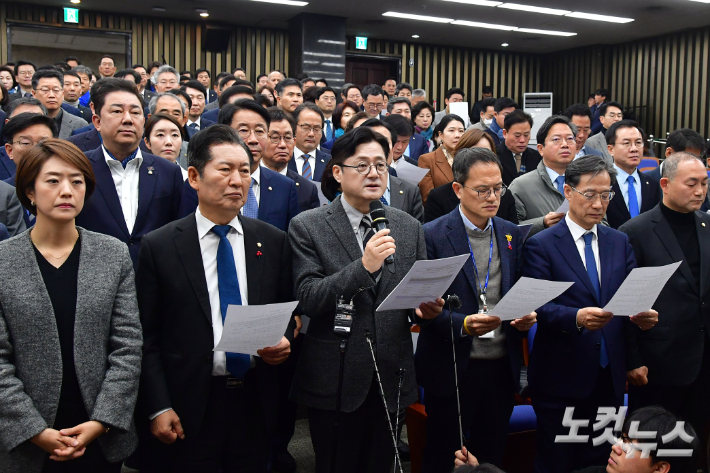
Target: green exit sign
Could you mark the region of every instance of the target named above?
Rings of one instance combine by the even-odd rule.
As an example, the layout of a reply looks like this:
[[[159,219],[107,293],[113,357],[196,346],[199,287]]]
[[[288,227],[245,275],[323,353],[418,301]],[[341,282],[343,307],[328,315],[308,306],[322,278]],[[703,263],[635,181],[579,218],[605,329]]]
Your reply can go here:
[[[67,23],[79,23],[79,9],[75,8],[69,8],[65,7],[64,10],[64,22]]]
[[[366,37],[356,37],[356,49],[361,50],[367,50],[367,44],[368,38]]]

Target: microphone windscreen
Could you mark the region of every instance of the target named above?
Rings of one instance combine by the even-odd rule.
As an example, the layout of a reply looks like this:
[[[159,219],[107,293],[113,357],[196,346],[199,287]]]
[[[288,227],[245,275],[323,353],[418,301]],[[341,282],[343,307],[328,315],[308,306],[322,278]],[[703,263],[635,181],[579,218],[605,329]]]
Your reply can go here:
[[[385,211],[382,203],[378,200],[373,200],[375,201],[370,202],[370,215],[373,222],[379,219],[386,219],[385,215]]]

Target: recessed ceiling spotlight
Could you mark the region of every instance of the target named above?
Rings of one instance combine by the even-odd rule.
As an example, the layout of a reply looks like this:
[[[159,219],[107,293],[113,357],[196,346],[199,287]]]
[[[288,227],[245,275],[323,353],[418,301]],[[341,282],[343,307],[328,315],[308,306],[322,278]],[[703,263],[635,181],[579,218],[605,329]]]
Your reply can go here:
[[[209,12],[205,9],[198,8],[194,10],[197,13],[202,17],[204,18],[209,17]]]
[[[207,12],[203,12],[199,14],[201,15],[200,16],[204,18],[209,17],[209,13]]]
[[[69,1],[73,4],[77,4],[81,3],[81,0],[71,0]]]
[[[159,6],[155,6],[151,8],[152,11],[159,12],[165,12],[166,10],[166,8]]]
[[[416,34],[411,36],[413,37],[412,38],[418,39],[420,36]]]
[[[510,45],[507,43],[502,43],[501,46],[503,47],[507,47]]]

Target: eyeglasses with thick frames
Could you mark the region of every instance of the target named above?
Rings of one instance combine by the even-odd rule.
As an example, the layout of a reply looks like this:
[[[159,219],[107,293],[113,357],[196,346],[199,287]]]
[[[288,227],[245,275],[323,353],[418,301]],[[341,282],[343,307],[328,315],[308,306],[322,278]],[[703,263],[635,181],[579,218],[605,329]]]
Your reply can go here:
[[[316,134],[318,134],[322,132],[322,127],[318,126],[313,126],[306,124],[300,124],[296,125],[305,133],[307,134],[312,131]]]
[[[489,188],[484,190],[480,190],[463,185],[463,187],[467,188],[477,193],[479,199],[484,200],[489,198],[491,194],[493,194],[498,197],[499,197],[505,194],[508,188],[504,185],[499,187],[493,188]]]
[[[570,186],[570,188],[581,195],[589,202],[596,201],[597,197],[600,197],[601,201],[606,202],[610,201],[614,197],[615,193],[614,191],[607,191],[600,193],[593,193],[589,192],[583,193],[579,191],[574,187]]]
[[[340,164],[341,167],[347,168],[351,168],[356,169],[359,174],[367,176],[366,175],[370,174],[371,169],[374,167],[376,171],[379,175],[383,175],[387,172],[388,168],[387,164],[383,162],[379,162],[375,164],[371,165],[367,163],[363,162],[355,166],[351,165]]]

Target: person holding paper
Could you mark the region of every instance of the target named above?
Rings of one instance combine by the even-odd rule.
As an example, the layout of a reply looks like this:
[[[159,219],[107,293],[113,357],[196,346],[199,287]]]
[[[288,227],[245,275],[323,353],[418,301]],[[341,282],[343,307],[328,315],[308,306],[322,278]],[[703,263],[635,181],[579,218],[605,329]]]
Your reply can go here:
[[[579,429],[580,435],[589,435],[587,442],[579,443],[555,442],[556,436],[570,434],[569,422],[563,425],[566,407],[574,407],[573,419],[596,419],[598,407],[618,407],[622,405],[626,381],[626,348],[625,336],[632,321],[643,330],[649,330],[658,320],[658,313],[652,310],[627,319],[602,310],[637,264],[628,237],[621,232],[600,225],[610,199],[615,196],[611,188],[616,172],[601,156],[587,156],[576,160],[566,167],[564,193],[569,205],[568,215],[556,225],[527,240],[524,251],[522,275],[541,280],[575,282],[564,294],[538,309],[538,325],[528,371],[532,402],[537,418],[535,472],[563,473],[593,465],[604,465],[608,457],[608,447],[603,444],[592,446],[592,423]]]
[[[235,130],[226,125],[218,124],[197,133],[189,143],[189,183],[200,199],[196,212],[144,236],[136,279],[144,345],[138,417],[150,420],[151,438],[144,438],[141,471],[244,471],[267,472],[269,437],[275,428],[278,399],[276,366],[288,358],[296,324],[293,318],[279,345],[258,350],[258,356],[213,351],[221,336],[228,305],[260,305],[293,301],[290,248],[286,234],[269,224],[239,214],[247,199],[251,178],[252,154]]]
[[[308,408],[310,430],[316,457],[316,473],[329,473],[339,372],[340,340],[333,332],[337,298],[353,299],[355,311],[344,364],[342,398],[335,470],[339,473],[385,473],[390,471],[395,452],[366,334],[370,336],[376,352],[377,363],[390,416],[395,417],[399,387],[399,370],[404,368],[400,400],[401,408],[410,405],[418,399],[414,373],[413,350],[410,328],[412,323],[425,324],[440,315],[444,301],[422,303],[417,310],[374,311],[405,276],[416,261],[427,259],[422,225],[411,216],[390,206],[383,206],[390,227],[375,233],[370,218],[370,203],[380,199],[386,190],[388,140],[368,127],[359,127],[345,134],[335,142],[331,161],[324,173],[323,191],[333,201],[330,205],[300,214],[290,222],[289,237],[294,254],[293,267],[295,290],[302,309],[310,318],[291,393],[292,399]],[[395,263],[384,263],[391,254]]]
[[[502,322],[495,314],[495,305],[518,280],[523,248],[523,239],[519,227],[496,216],[502,194],[506,191],[501,177],[502,167],[494,152],[481,148],[471,148],[458,151],[453,164],[454,179],[453,188],[462,203],[450,213],[424,226],[428,258],[436,259],[471,253],[471,257],[465,264],[446,294],[457,294],[463,305],[452,314],[458,383],[461,393],[461,408],[464,434],[470,430],[467,449],[481,461],[501,466],[505,449],[509,421],[513,408],[514,395],[519,387],[521,351],[521,340],[536,321],[536,314],[522,314],[518,320]],[[415,357],[418,384],[424,388],[427,414],[427,442],[424,453],[424,473],[445,472],[455,451],[461,450],[451,343],[451,321],[444,315],[421,329]],[[486,306],[491,315],[481,315],[482,298],[486,298]]]
[[[707,396],[710,389],[710,305],[708,301],[710,285],[710,215],[699,210],[707,195],[708,179],[704,164],[697,156],[684,152],[672,154],[665,160],[660,184],[663,191],[663,201],[654,208],[621,226],[620,230],[628,235],[639,267],[654,267],[682,261],[680,267],[671,277],[652,307],[660,313],[660,323],[645,333],[635,328],[629,332],[628,359],[629,409],[653,405],[660,405],[689,421],[701,435],[709,418]]]
[[[445,92],[445,109],[436,113],[434,119],[434,126],[437,126],[443,119],[447,115],[451,113],[449,103],[455,103],[464,102],[465,95],[464,90],[458,87],[454,87],[449,89]]]

